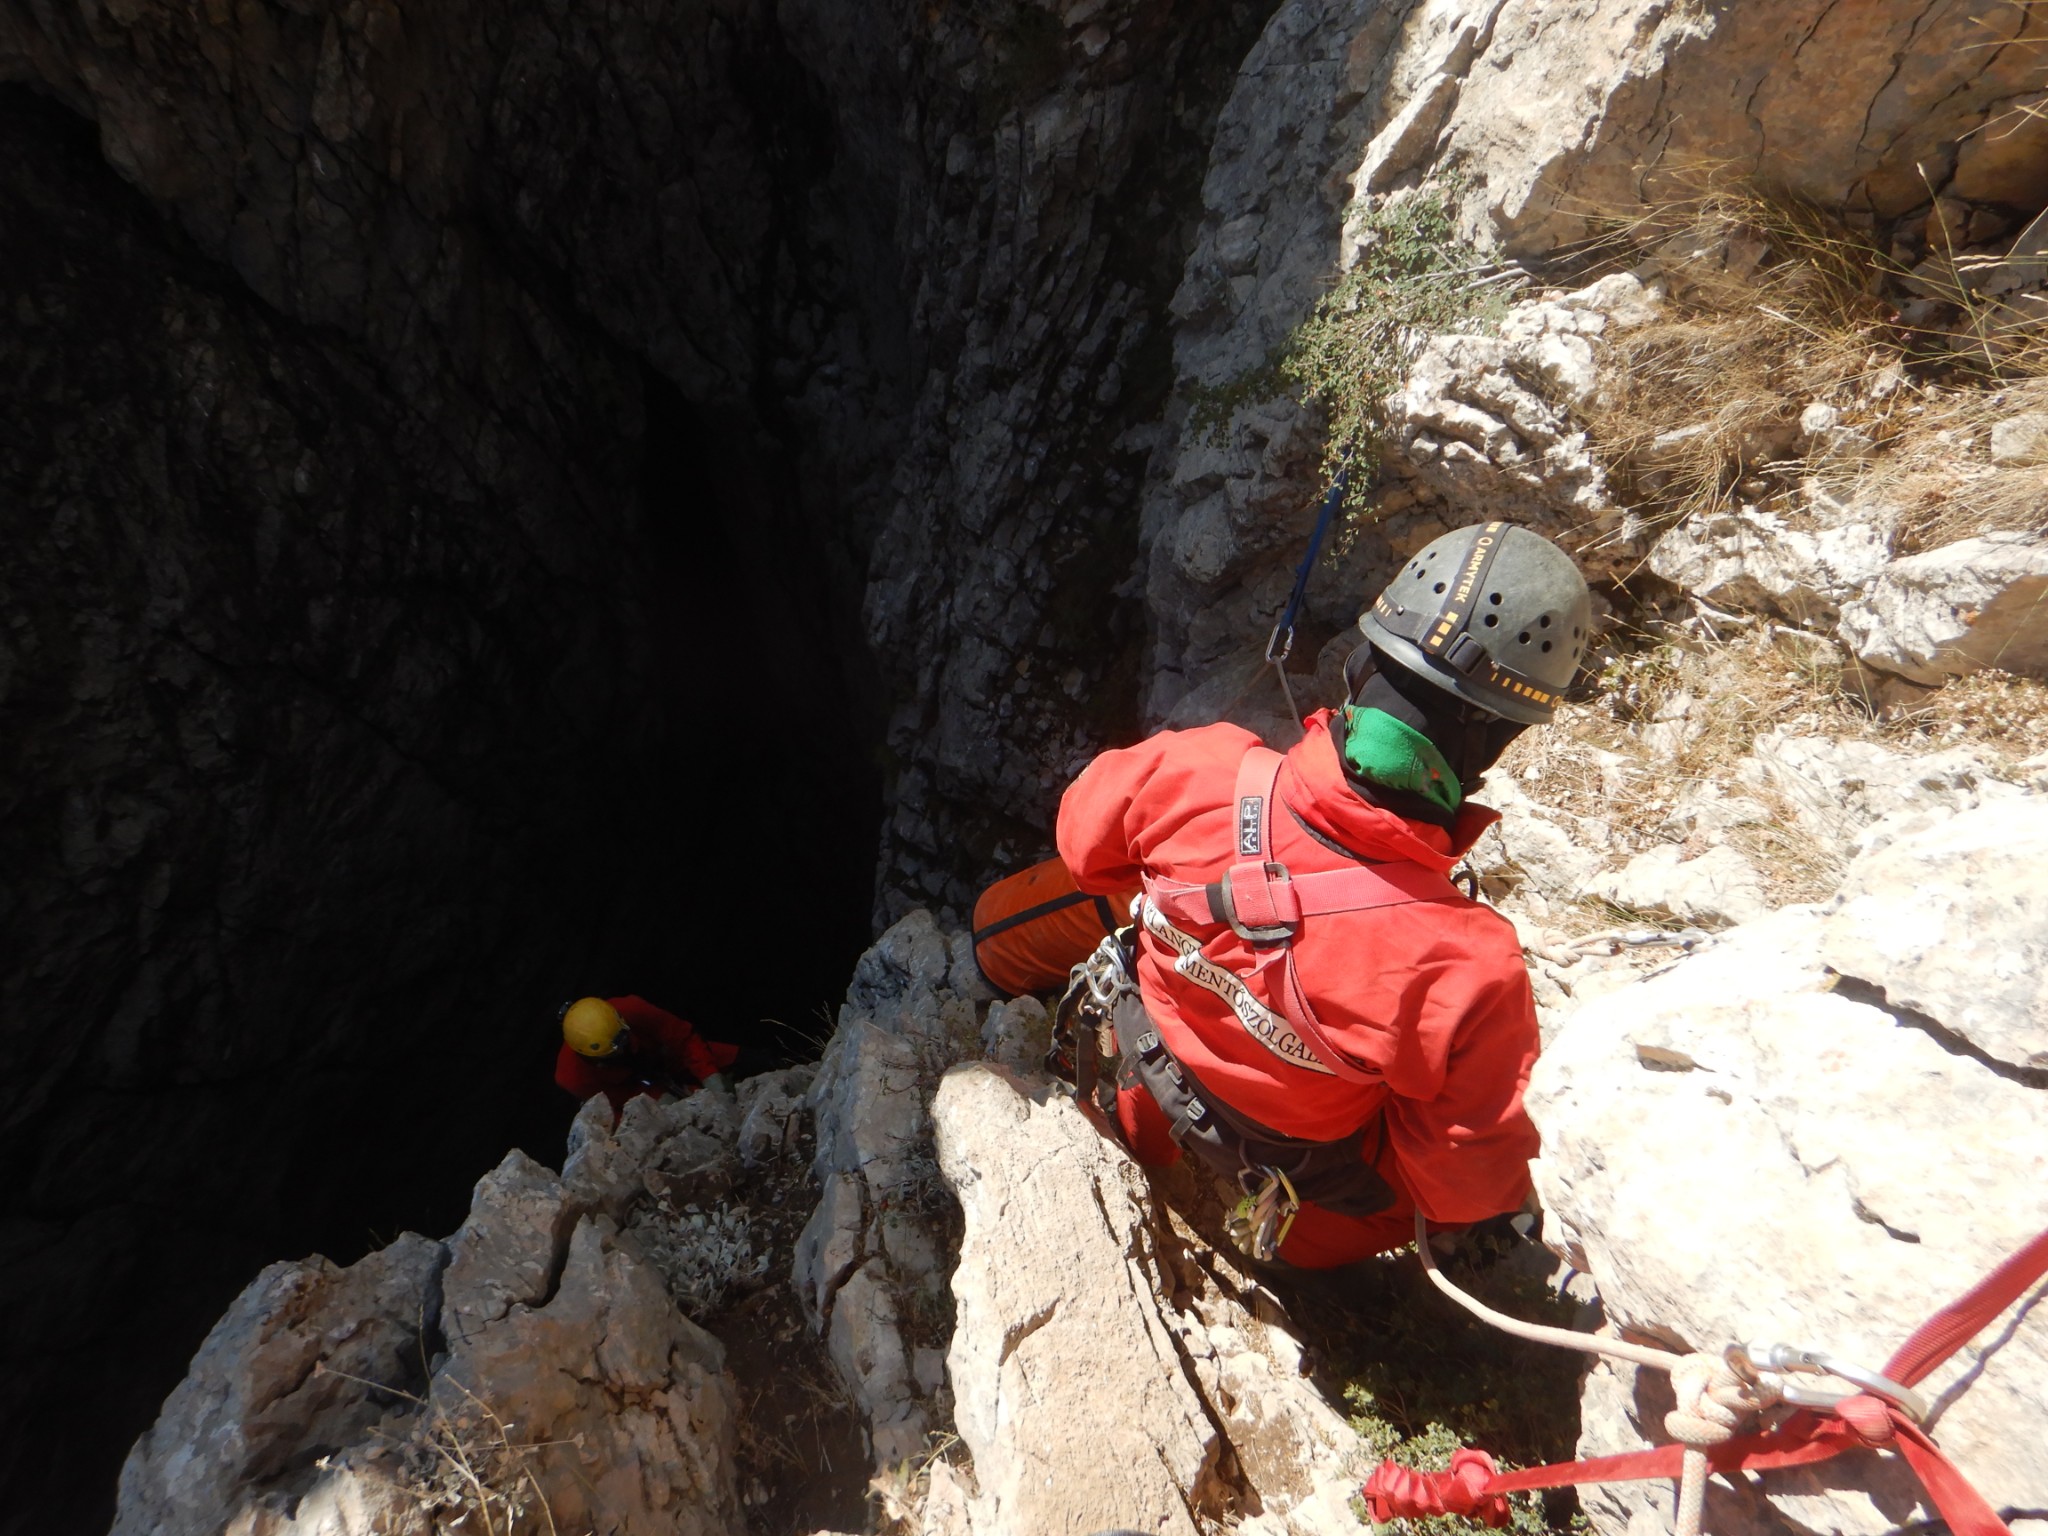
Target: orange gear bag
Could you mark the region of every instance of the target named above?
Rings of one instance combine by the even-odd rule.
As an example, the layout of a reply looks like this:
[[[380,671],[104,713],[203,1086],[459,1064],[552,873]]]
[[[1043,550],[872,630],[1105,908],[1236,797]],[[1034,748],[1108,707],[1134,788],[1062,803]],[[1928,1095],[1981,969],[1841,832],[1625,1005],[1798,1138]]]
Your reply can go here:
[[[1065,986],[1070,970],[1098,946],[1102,938],[1126,922],[1135,890],[1106,897],[1081,892],[1063,862],[1056,856],[986,888],[977,901],[972,914],[972,938],[976,962],[988,983],[1011,997]]]

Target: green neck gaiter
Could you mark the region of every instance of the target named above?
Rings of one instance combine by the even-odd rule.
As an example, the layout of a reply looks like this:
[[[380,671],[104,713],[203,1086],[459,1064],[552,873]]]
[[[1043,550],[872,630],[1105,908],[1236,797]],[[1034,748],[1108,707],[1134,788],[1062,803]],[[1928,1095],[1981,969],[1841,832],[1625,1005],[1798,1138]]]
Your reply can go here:
[[[1426,736],[1382,709],[1347,705],[1343,712],[1345,724],[1344,759],[1353,773],[1370,783],[1392,790],[1419,795],[1448,812],[1456,812],[1463,798],[1459,780],[1437,748]]]

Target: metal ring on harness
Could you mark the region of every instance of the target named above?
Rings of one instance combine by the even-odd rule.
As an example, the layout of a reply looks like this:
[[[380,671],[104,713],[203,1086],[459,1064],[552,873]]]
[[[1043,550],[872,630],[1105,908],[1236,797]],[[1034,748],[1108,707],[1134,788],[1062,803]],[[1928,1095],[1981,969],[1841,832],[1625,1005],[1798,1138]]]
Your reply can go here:
[[[1238,1174],[1238,1185],[1243,1197],[1225,1220],[1226,1233],[1241,1251],[1257,1261],[1270,1262],[1284,1243],[1303,1202],[1286,1172],[1270,1164],[1244,1167]],[[1256,1176],[1260,1181],[1255,1190],[1248,1182]]]
[[[1101,1029],[1110,1023],[1119,1000],[1138,991],[1127,964],[1124,936],[1130,932],[1128,928],[1106,936],[1088,956],[1070,970],[1068,986],[1055,1007],[1052,1022],[1052,1039],[1045,1061],[1046,1069],[1058,1077],[1066,1075],[1060,1070],[1063,1044],[1071,1043],[1073,1079],[1076,1099],[1085,1102],[1094,1099],[1101,1051]]]

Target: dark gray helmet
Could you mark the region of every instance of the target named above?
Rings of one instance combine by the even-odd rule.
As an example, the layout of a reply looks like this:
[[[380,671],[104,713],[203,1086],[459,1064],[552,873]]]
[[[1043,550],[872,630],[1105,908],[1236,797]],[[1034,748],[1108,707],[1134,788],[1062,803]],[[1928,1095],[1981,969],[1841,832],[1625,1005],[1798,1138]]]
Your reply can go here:
[[[1552,719],[1557,699],[1572,680],[1589,643],[1591,607],[1587,585],[1571,558],[1545,538],[1519,526],[1495,522],[1463,528],[1438,538],[1414,555],[1359,620],[1360,631],[1382,652],[1428,682],[1490,712],[1524,724],[1542,724]]]

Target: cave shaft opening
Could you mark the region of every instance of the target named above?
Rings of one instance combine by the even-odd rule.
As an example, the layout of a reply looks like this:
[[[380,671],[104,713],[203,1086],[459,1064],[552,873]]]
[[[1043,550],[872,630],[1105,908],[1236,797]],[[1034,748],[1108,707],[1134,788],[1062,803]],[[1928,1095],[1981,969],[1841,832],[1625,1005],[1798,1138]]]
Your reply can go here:
[[[0,431],[0,787],[0,919],[9,935],[0,1002],[13,1067],[0,1095],[0,1292],[0,1530],[105,1527],[118,1466],[225,1307],[265,1264],[318,1252],[343,1265],[408,1228],[439,1237],[461,1221],[472,1184],[513,1146],[556,1164],[574,1104],[552,1084],[556,1004],[581,992],[639,993],[772,1060],[810,1052],[868,935],[881,801],[878,712],[857,635],[857,554],[814,536],[824,494],[797,481],[798,454],[741,402],[703,403],[602,337],[612,385],[558,441],[512,442],[498,484],[456,465],[365,358],[260,303],[108,169],[90,128],[48,100],[11,87],[0,101],[0,276],[13,308]]]

